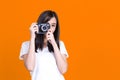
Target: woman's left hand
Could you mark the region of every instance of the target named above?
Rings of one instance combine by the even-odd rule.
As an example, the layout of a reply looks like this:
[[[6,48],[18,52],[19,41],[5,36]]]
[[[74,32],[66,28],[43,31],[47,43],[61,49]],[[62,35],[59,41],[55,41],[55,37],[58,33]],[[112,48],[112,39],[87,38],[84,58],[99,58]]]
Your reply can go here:
[[[52,30],[50,28],[46,34],[46,37],[49,42],[53,45],[55,42],[54,36]]]

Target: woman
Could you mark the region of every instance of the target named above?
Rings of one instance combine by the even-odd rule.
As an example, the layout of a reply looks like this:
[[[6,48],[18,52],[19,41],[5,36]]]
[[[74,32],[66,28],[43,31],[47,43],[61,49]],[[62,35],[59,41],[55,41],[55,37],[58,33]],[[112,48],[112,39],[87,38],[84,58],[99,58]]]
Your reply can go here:
[[[26,41],[22,43],[22,45],[20,55],[20,59],[24,60],[25,67],[29,70],[31,74],[32,80],[64,80],[63,74],[67,71],[67,65],[68,67],[67,60],[68,54],[65,47],[63,42],[59,40],[59,35],[60,33],[59,28],[59,24],[57,15],[54,11],[49,10],[42,12],[42,13],[39,17],[37,21],[37,23],[32,23],[30,27],[30,35],[31,33],[30,41]],[[40,23],[49,23],[50,27],[48,31],[44,34],[36,34],[40,31],[39,30],[38,24],[42,24]]]

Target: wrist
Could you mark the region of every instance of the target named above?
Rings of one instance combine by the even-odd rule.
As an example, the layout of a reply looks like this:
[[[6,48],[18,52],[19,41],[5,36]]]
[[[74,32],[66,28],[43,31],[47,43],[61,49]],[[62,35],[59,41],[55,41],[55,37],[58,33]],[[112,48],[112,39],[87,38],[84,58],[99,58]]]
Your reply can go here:
[[[57,45],[56,41],[55,41],[52,43],[53,47],[56,47]]]
[[[33,41],[35,40],[35,37],[33,36],[31,36],[30,40]]]
[[[31,39],[35,39],[35,34],[31,34]]]

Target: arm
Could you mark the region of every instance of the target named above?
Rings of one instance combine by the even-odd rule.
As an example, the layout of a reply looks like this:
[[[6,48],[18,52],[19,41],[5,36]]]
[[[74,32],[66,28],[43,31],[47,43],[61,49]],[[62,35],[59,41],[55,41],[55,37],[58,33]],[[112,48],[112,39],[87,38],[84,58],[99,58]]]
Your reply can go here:
[[[56,61],[59,71],[63,74],[67,71],[67,66],[68,66],[66,58],[66,55],[62,54],[61,53],[54,38],[54,36],[51,30],[49,30],[46,35],[47,36],[47,40],[52,44],[54,50],[54,54]]]
[[[63,74],[67,71],[67,66],[68,66],[66,58],[66,55],[60,53],[60,51],[56,43],[56,41],[53,45],[54,51],[54,53],[56,61],[59,71]]]
[[[33,37],[30,41],[29,50],[27,55],[26,53],[23,57],[25,66],[27,69],[27,70],[32,71],[34,69],[35,61],[35,50],[34,41]]]
[[[31,28],[30,26],[31,36],[30,43],[29,47],[28,54],[25,54],[23,57],[25,66],[29,71],[33,71],[35,64],[35,31],[37,31],[38,30],[36,24],[37,23],[32,23]],[[35,28],[35,26],[36,26],[36,27]]]

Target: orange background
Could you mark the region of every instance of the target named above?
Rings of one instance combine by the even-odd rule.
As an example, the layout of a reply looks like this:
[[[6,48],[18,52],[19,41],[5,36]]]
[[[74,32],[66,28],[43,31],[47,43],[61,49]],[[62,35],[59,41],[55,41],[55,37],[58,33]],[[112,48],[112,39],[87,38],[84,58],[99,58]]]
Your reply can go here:
[[[64,75],[66,79],[67,80],[120,80],[120,4],[119,0],[1,0],[0,3],[0,80],[30,80],[30,76],[28,71],[25,68],[23,63],[24,62],[19,60],[19,55],[21,44],[24,41],[29,40],[30,36],[29,31],[29,27],[31,23],[36,21],[38,17],[41,12],[47,9],[50,9],[56,11],[59,17],[60,24],[61,30],[61,34],[60,39],[63,40],[66,46],[69,56],[68,60],[69,66],[67,73]]]

